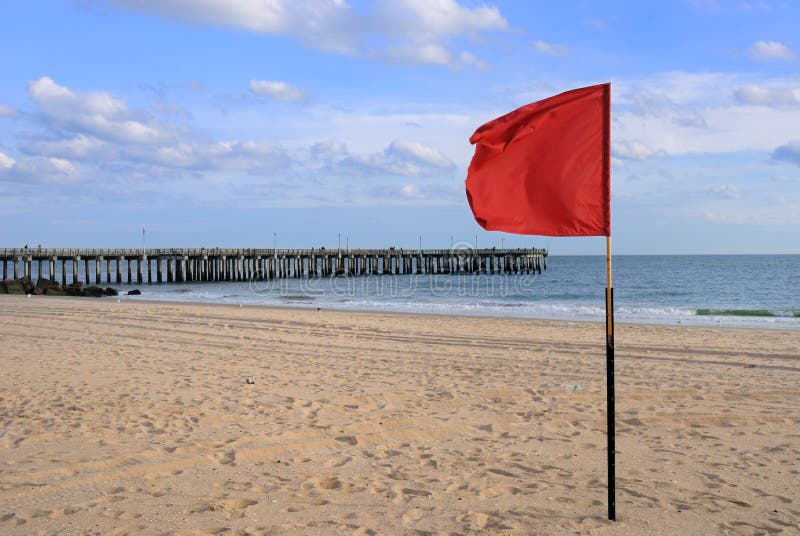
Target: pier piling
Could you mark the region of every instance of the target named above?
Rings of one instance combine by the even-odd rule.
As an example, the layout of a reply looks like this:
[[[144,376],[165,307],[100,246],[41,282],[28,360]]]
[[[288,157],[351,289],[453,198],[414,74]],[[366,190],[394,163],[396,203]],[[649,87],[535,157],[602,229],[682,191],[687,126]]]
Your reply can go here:
[[[543,249],[422,250],[382,249],[325,250],[219,249],[38,249],[18,249],[0,249],[3,278],[27,276],[33,279],[32,267],[36,263],[36,278],[46,278],[54,280],[60,279],[62,285],[78,282],[82,277],[86,284],[101,284],[105,265],[105,283],[174,283],[220,281],[244,281],[262,279],[346,276],[433,274],[482,274],[539,273],[547,269],[547,251]]]

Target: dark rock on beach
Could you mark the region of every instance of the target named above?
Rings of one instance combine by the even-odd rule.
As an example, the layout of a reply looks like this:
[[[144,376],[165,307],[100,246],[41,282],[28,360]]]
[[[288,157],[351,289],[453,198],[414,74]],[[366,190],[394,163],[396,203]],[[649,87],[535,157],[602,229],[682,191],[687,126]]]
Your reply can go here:
[[[105,290],[101,287],[92,285],[94,286],[89,286],[84,289],[83,296],[96,297],[101,297],[105,295]]]
[[[140,290],[136,289],[134,289],[127,292],[127,295],[140,295],[142,294]]]
[[[84,296],[83,285],[81,282],[76,282],[71,284],[64,286],[63,288],[64,294],[68,296]]]
[[[0,284],[0,294],[30,294],[54,296],[104,297],[105,296],[117,296],[118,292],[114,289],[110,287],[104,288],[97,286],[89,286],[84,288],[82,282],[76,282],[62,287],[57,281],[45,278],[38,280],[35,285],[27,276],[19,279],[3,280]]]
[[[0,287],[0,292],[10,294],[27,294],[32,293],[36,289],[28,277],[24,277],[17,279],[7,279],[2,282],[2,287]]]
[[[37,281],[35,290],[37,294],[48,294],[52,293],[55,294],[62,290],[61,285],[57,281],[50,279],[41,279]]]

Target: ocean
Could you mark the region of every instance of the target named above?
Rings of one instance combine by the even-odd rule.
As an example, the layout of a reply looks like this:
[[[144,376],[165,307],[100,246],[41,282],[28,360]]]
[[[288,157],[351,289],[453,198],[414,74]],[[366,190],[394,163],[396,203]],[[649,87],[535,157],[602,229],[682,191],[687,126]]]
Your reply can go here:
[[[416,275],[313,279],[283,279],[275,281],[171,284],[111,285],[123,293],[138,287],[143,295],[124,299],[136,299],[379,311],[534,318],[604,322],[605,256],[554,256],[547,258],[548,269],[541,274],[503,275]],[[643,323],[800,329],[800,255],[696,255],[640,256],[620,255],[614,257],[615,317],[617,323]]]

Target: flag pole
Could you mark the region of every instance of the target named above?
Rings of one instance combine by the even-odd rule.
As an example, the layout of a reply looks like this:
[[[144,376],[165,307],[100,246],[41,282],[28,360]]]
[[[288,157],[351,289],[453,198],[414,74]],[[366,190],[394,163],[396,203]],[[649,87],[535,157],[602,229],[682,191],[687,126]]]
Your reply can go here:
[[[611,248],[611,238],[609,234],[606,241],[607,286],[606,291],[606,365],[607,387],[607,452],[608,474],[608,520],[616,520],[615,499],[615,414],[614,408],[615,404],[614,391],[614,326],[613,303],[612,265]]]

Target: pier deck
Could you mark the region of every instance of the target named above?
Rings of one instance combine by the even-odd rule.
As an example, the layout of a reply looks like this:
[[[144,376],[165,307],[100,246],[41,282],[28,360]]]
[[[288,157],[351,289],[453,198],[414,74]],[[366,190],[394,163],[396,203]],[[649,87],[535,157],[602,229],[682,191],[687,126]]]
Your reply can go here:
[[[373,275],[529,273],[546,269],[547,250],[541,249],[319,249],[71,249],[18,248],[0,250],[3,279],[23,277],[58,280],[64,285],[78,282],[82,274],[85,284],[159,283],[221,281],[244,281],[256,279]]]

